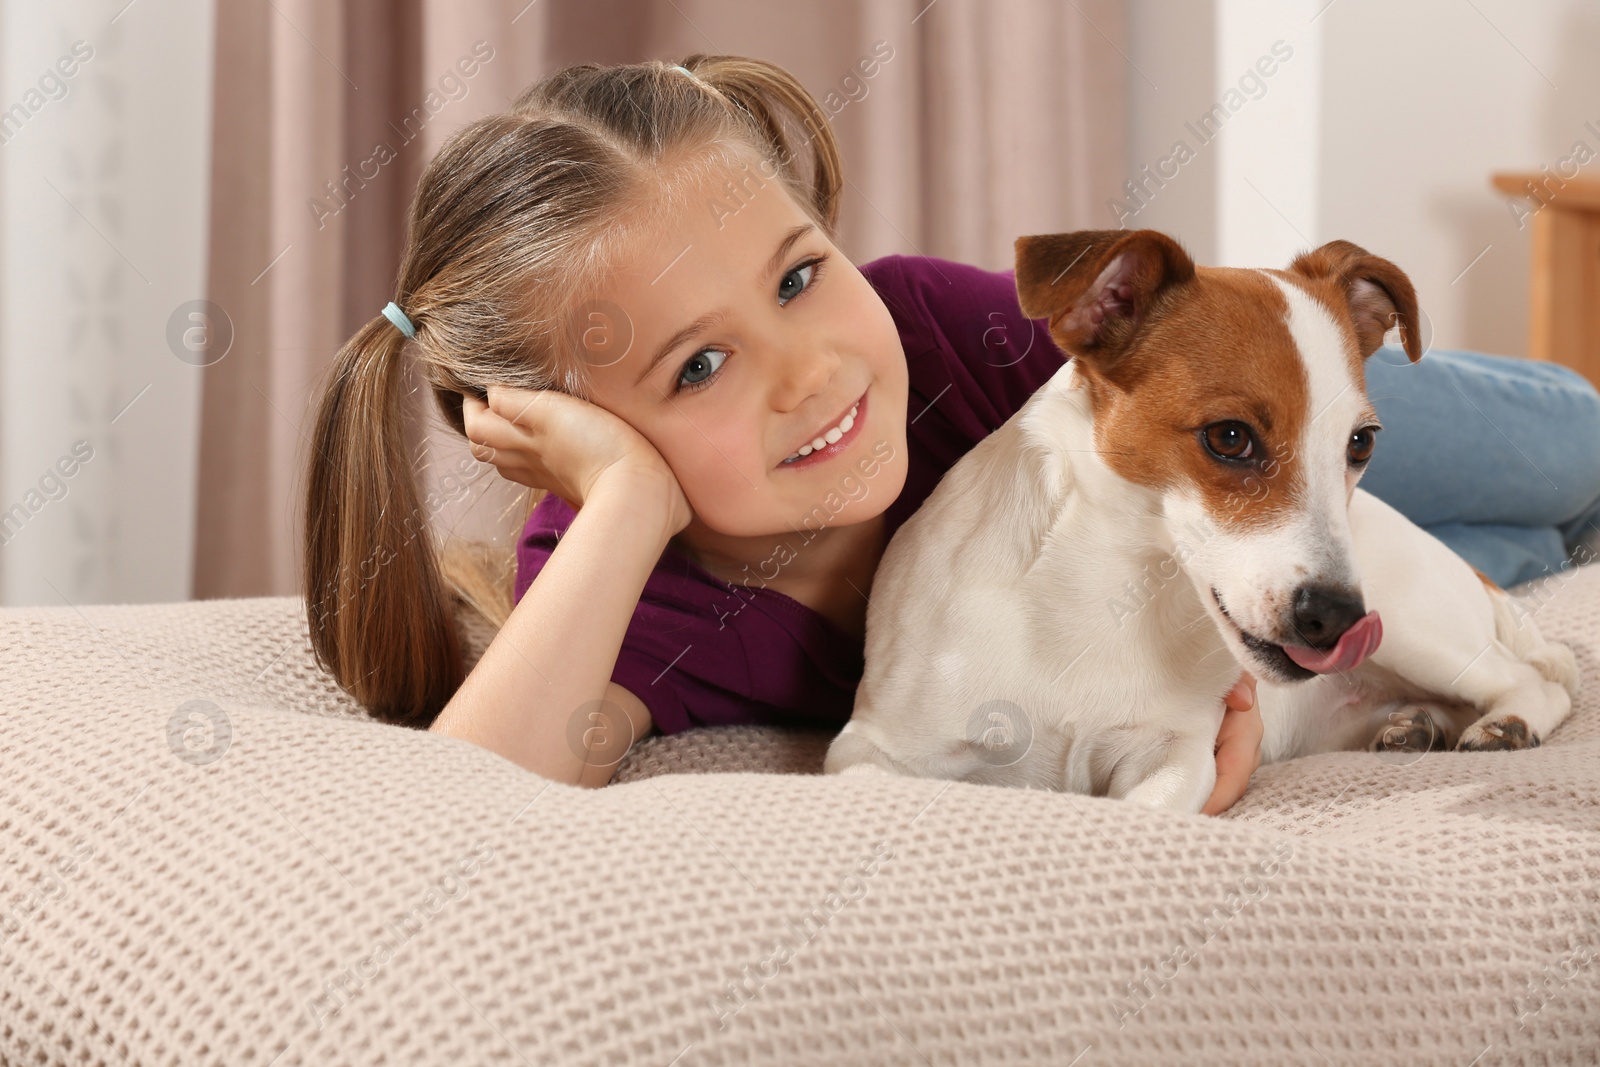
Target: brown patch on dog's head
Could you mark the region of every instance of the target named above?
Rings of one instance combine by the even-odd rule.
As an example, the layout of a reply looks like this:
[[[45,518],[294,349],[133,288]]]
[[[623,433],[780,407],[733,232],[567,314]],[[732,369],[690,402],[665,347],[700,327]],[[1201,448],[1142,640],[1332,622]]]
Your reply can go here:
[[[1400,326],[1404,350],[1413,364],[1422,356],[1418,306],[1415,290],[1407,275],[1398,266],[1346,240],[1335,240],[1297,256],[1286,271],[1271,272],[1297,284],[1328,309],[1333,318],[1347,329],[1354,346],[1350,350],[1354,380],[1364,384],[1364,362],[1383,342],[1384,334],[1393,326]]]
[[[1051,335],[1064,350],[1106,375],[1114,372],[1121,357],[1134,346],[1139,327],[1151,318],[1172,289],[1193,279],[1195,270],[1191,257],[1171,238],[1155,230],[1106,230],[1019,237],[1014,243],[1019,306],[1029,318],[1048,318]]]
[[[1095,413],[1095,438],[1105,462],[1123,478],[1161,490],[1184,483],[1200,493],[1216,522],[1235,529],[1272,523],[1296,504],[1302,485],[1297,447],[1309,417],[1309,381],[1287,323],[1288,304],[1281,290],[1260,271],[1197,267],[1179,244],[1160,232],[1117,230],[1018,238],[1016,280],[1021,308],[1031,318],[1048,318],[1051,337],[1076,360]],[[1256,439],[1249,457],[1223,461],[1206,448],[1206,427],[1229,422],[1244,423]]]

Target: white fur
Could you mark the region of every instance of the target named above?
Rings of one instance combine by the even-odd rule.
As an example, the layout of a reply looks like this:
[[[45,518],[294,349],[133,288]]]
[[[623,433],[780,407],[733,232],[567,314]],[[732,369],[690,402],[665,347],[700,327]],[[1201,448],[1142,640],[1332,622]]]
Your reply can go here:
[[[825,773],[877,771],[1122,797],[1152,806],[1198,812],[1215,786],[1214,748],[1226,694],[1244,666],[1262,672],[1208,592],[1217,587],[1235,620],[1259,636],[1269,634],[1295,586],[1309,578],[1356,585],[1383,620],[1384,638],[1376,653],[1352,672],[1285,684],[1259,682],[1264,763],[1320,751],[1365,747],[1399,715],[1428,708],[1450,737],[1481,741],[1502,718],[1517,714],[1540,739],[1568,715],[1577,675],[1569,649],[1546,641],[1447,547],[1372,495],[1355,488],[1345,464],[1346,442],[1370,408],[1351,377],[1334,321],[1299,290],[1281,282],[1289,303],[1288,324],[1306,365],[1312,414],[1299,447],[1307,488],[1287,520],[1242,532],[1217,521],[1196,492],[1158,492],[1121,478],[1097,455],[1089,400],[1073,362],[1065,365],[1015,415],[962,458],[890,541],[874,581],[867,619],[865,669],[851,719],[829,747]]]

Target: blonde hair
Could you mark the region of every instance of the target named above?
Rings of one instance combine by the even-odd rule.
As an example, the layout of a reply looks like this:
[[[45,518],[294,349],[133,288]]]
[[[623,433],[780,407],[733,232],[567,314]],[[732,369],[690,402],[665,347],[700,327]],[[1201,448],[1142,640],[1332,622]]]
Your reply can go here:
[[[448,425],[464,437],[461,393],[495,383],[590,397],[585,363],[568,339],[565,325],[579,299],[593,293],[624,251],[681,205],[696,179],[716,167],[762,162],[820,229],[834,238],[843,176],[835,137],[817,100],[787,71],[760,59],[695,53],[682,61],[691,74],[664,62],[570,66],[525,89],[508,111],[478,119],[452,135],[425,167],[412,200],[395,298],[417,331],[410,341],[379,312],[341,347],[332,363],[317,412],[306,481],[303,582],[311,641],[317,661],[377,719],[421,728],[431,723],[463,679],[462,648],[453,598],[475,606],[495,627],[503,624],[512,607],[513,553],[436,536],[423,510],[408,447],[407,362],[414,359]],[[527,490],[516,510],[519,527],[544,490]]]

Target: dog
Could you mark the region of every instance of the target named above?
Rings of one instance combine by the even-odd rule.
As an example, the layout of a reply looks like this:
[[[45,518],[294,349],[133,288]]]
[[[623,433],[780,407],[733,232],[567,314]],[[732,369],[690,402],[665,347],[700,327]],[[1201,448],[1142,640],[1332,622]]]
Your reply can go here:
[[[1545,639],[1507,593],[1389,505],[1356,486],[1381,428],[1365,390],[1364,363],[1396,324],[1409,361],[1421,358],[1416,294],[1408,277],[1392,263],[1342,239],[1298,255],[1286,270],[1198,267],[1174,239],[1151,229],[1032,235],[1015,241],[1019,306],[1047,328],[1069,359],[1012,417],[963,456],[889,542],[872,585],[865,639],[865,666],[850,720],[828,746],[823,772],[896,774],[1078,792],[1198,813],[1215,786],[1215,745],[1227,693],[1245,668],[1257,677],[1264,763],[1337,750],[1504,750],[1534,747],[1569,715],[1579,678],[1571,649]]]

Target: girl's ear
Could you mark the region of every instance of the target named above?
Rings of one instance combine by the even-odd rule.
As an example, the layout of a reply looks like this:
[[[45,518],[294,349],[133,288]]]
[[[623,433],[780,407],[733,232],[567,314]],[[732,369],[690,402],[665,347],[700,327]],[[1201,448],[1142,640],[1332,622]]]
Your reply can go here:
[[[1108,230],[1019,237],[1015,242],[1017,290],[1022,311],[1030,318],[1048,318],[1052,337],[1063,350],[1104,370],[1126,352],[1139,325],[1148,316],[1156,296],[1168,287],[1190,281],[1195,273],[1193,261],[1177,242],[1165,234],[1149,229],[1136,231]]]

